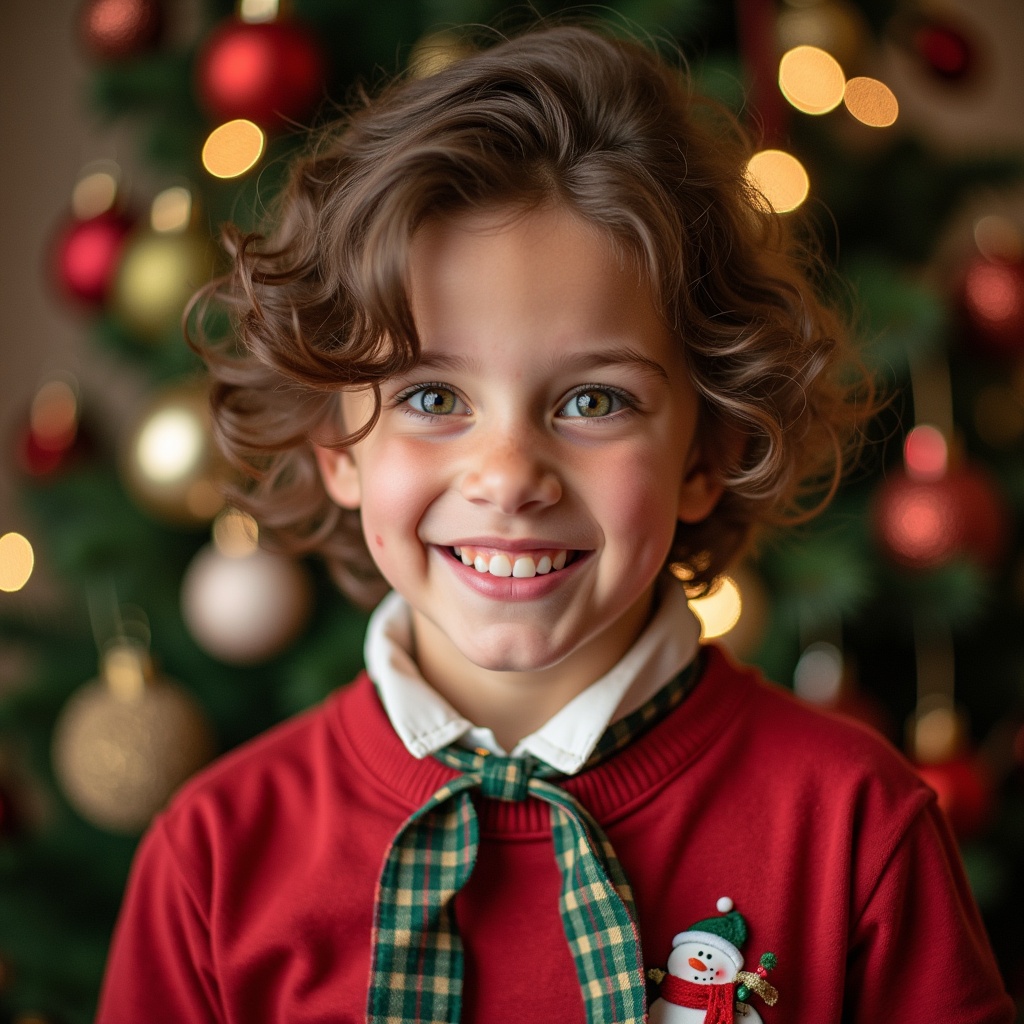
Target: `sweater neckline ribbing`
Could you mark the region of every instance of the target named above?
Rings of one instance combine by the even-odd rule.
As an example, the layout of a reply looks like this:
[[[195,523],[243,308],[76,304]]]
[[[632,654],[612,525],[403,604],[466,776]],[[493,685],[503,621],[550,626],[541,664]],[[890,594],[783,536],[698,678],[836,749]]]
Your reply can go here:
[[[559,783],[606,825],[629,813],[634,806],[646,803],[653,794],[681,771],[735,719],[740,702],[752,683],[750,670],[736,671],[722,651],[712,646],[706,652],[707,660],[701,680],[684,702],[640,739],[606,761]],[[391,725],[371,681],[364,673],[330,700],[327,711],[342,756],[394,795],[395,799],[412,813],[458,773],[431,757],[416,759],[409,753]],[[512,803],[479,798],[481,829],[490,834],[514,833],[517,839],[550,835],[548,807],[536,799]]]

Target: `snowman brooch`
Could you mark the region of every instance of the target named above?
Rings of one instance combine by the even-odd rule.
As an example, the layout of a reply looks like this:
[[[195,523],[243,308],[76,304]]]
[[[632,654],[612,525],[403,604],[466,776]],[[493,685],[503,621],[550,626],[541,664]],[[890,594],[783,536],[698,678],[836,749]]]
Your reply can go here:
[[[651,1003],[649,1024],[763,1024],[761,1016],[747,1001],[756,993],[769,1006],[774,1005],[778,997],[777,991],[767,980],[767,973],[777,965],[776,956],[771,953],[762,954],[756,973],[742,971],[744,959],[740,951],[747,935],[746,923],[727,896],[717,900],[717,909],[722,916],[698,921],[689,929],[674,936],[666,972],[654,969],[648,975],[660,985],[659,997]]]

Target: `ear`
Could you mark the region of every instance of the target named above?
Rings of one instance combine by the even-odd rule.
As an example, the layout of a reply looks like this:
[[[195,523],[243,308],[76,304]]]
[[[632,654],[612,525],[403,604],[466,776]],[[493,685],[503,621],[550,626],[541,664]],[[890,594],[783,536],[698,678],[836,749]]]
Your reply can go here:
[[[694,524],[702,521],[712,512],[723,492],[724,486],[706,463],[701,460],[687,468],[681,485],[677,510],[678,519],[685,523]]]
[[[734,464],[734,458],[739,457],[743,444],[743,435],[723,432],[714,443],[708,443],[707,439],[695,438],[692,445],[680,489],[677,515],[681,522],[692,524],[700,523],[711,514],[725,489],[721,476],[721,467]]]
[[[361,503],[361,485],[358,467],[350,449],[336,449],[313,444],[313,449],[321,477],[328,494],[334,502],[343,508],[354,510],[359,508]]]

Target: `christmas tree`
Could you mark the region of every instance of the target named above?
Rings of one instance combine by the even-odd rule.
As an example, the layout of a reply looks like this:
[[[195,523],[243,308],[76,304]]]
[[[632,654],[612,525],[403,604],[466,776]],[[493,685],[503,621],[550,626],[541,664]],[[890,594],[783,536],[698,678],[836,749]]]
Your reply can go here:
[[[320,566],[263,549],[253,520],[225,505],[220,486],[232,476],[212,443],[200,364],[185,342],[180,318],[192,291],[218,271],[217,225],[256,223],[292,152],[346,100],[395,73],[428,74],[463,51],[467,22],[507,30],[573,10],[555,1],[509,10],[496,0],[393,0],[385,9],[326,0],[207,1],[185,19],[177,5],[159,0],[86,0],[74,28],[93,68],[83,115],[126,123],[154,187],[125,189],[113,161],[90,164],[52,211],[55,231],[50,273],[89,345],[132,368],[149,395],[132,428],[111,436],[103,408],[111,396],[57,370],[39,389],[10,447],[31,531],[0,536],[0,589],[29,592],[35,555],[60,585],[54,614],[30,614],[0,600],[0,641],[18,669],[17,684],[0,690],[0,1021],[74,1023],[91,1020],[111,930],[138,835],[176,786],[211,758],[321,699],[359,670],[365,616],[341,599]],[[807,699],[868,722],[904,748],[936,791],[960,838],[968,872],[1011,992],[1024,1000],[1023,898],[1013,879],[1024,857],[1024,560],[1019,526],[1024,504],[1024,141],[1013,44],[1024,41],[1024,13],[963,11],[940,17],[928,5],[877,0],[738,0],[735,6],[691,0],[620,0],[581,13],[685,56],[700,87],[737,111],[758,143],[749,173],[781,215],[799,217],[847,286],[833,297],[847,306],[869,367],[892,399],[871,429],[864,456],[826,514],[780,539],[769,537],[711,594],[693,602],[706,631]]]

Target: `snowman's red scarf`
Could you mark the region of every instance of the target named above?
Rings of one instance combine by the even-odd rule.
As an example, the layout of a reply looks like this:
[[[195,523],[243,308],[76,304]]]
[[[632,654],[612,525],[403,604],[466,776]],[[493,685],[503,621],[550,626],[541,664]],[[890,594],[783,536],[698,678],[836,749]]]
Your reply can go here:
[[[661,983],[660,996],[668,1002],[680,1006],[697,1009],[706,1008],[705,1024],[734,1024],[734,988],[732,984],[713,985],[693,983],[672,975],[666,975]]]

